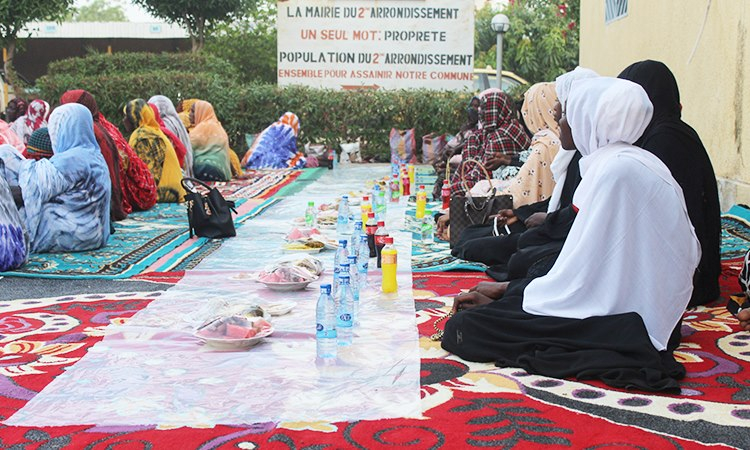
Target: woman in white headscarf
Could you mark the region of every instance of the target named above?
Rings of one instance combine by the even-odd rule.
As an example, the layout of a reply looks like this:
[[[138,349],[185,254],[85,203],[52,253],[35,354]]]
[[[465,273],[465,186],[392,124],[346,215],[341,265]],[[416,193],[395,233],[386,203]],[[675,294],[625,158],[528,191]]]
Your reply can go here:
[[[184,170],[187,176],[193,177],[193,152],[188,131],[179,117],[174,105],[168,97],[161,95],[157,95],[149,98],[148,103],[152,103],[157,106],[160,115],[166,127],[179,138],[180,142],[185,146],[186,152],[184,164]]]
[[[577,216],[559,257],[547,275],[535,279],[510,282],[502,299],[494,301],[478,292],[456,297],[454,306],[457,313],[446,325],[443,347],[465,359],[475,361],[495,361],[497,365],[522,367],[530,372],[556,377],[598,378],[613,386],[649,390],[677,391],[684,370],[671,353],[677,342],[669,341],[691,296],[693,275],[700,258],[700,248],[688,216],[681,189],[664,164],[652,154],[632,145],[642,134],[651,120],[653,107],[644,90],[633,82],[603,77],[573,83],[567,105],[567,117],[560,122],[563,127],[569,123],[575,145],[583,156],[581,162],[582,180],[572,200]]]

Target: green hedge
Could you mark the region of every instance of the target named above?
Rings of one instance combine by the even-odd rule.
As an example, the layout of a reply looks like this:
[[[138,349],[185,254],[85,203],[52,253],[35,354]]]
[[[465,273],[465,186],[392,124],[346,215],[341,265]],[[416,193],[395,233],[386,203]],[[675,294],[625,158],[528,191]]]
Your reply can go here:
[[[261,131],[288,110],[297,114],[301,125],[300,143],[320,143],[336,148],[339,142],[361,140],[363,156],[385,161],[389,158],[388,134],[391,128],[415,128],[416,137],[431,133],[455,133],[465,118],[464,108],[473,93],[467,92],[441,92],[421,90],[375,91],[344,91],[322,90],[296,86],[283,88],[265,84],[241,84],[232,69],[222,60],[204,55],[120,53],[68,59],[50,64],[48,74],[37,81],[41,96],[54,104],[67,89],[86,89],[95,96],[101,110],[110,121],[118,124],[122,116],[121,105],[133,98],[148,98],[156,94],[166,95],[176,104],[182,98],[200,98],[211,102],[230,137],[234,149],[241,154],[245,152],[244,135]]]

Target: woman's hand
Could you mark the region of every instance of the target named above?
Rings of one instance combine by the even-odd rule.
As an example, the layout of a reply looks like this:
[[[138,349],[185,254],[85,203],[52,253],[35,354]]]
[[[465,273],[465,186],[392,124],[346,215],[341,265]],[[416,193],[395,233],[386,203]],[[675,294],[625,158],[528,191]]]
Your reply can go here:
[[[531,228],[539,226],[546,220],[547,213],[541,212],[537,212],[528,217],[524,223],[527,228]]]
[[[477,292],[468,292],[460,294],[454,298],[454,302],[452,312],[454,314],[461,311],[492,303],[495,300]]]
[[[502,166],[509,165],[511,162],[511,157],[512,156],[496,152],[488,159],[488,160],[485,166],[488,171],[493,171],[497,169]]]
[[[508,288],[509,282],[481,282],[472,288],[471,288],[469,292],[476,292],[493,300],[499,299],[504,295]]]
[[[510,225],[518,221],[518,219],[515,215],[512,209],[504,209],[497,212],[499,213],[488,217],[487,223],[491,223],[496,217],[498,225]]]

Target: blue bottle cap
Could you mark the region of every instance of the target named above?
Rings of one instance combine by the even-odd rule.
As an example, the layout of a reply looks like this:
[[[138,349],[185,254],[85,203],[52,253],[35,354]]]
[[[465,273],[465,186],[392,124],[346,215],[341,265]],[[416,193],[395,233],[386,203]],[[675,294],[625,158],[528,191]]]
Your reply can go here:
[[[325,292],[326,294],[330,294],[331,292],[332,287],[331,284],[322,284],[320,285],[321,293]]]
[[[348,241],[344,239],[340,240],[339,241],[339,245],[345,248],[347,245]]]

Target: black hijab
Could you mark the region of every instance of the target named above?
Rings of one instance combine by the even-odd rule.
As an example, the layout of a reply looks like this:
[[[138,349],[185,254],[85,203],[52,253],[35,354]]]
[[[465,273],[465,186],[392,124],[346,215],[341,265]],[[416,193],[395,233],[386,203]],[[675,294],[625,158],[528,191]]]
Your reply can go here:
[[[642,86],[655,107],[652,120],[641,138],[635,144],[651,152],[661,159],[670,170],[673,176],[682,188],[690,218],[702,247],[702,256],[694,281],[694,290],[689,305],[694,306],[708,303],[719,296],[718,280],[720,273],[721,222],[717,183],[710,159],[697,133],[688,125],[681,120],[681,108],[679,90],[674,76],[666,65],[657,61],[647,60],[632,64],[621,72],[618,78],[629,80]]]

